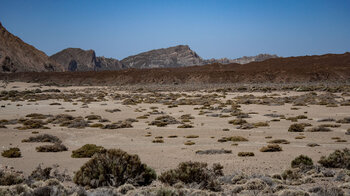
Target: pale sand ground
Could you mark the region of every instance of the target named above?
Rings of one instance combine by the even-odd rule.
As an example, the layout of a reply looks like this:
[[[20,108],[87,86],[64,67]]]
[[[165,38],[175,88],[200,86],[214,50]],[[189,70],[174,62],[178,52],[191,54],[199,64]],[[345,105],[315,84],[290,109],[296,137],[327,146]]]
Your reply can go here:
[[[270,126],[246,130],[235,129],[235,125],[228,124],[228,120],[234,119],[234,117],[225,118],[209,117],[198,115],[199,110],[193,110],[194,106],[181,106],[174,108],[169,108],[165,105],[159,104],[140,104],[132,106],[122,105],[120,101],[111,100],[103,102],[95,102],[88,104],[90,108],[81,108],[82,102],[72,106],[72,103],[54,100],[47,100],[34,102],[20,102],[0,101],[0,105],[7,105],[0,109],[0,119],[11,119],[23,117],[30,113],[52,114],[52,115],[65,113],[75,116],[85,116],[91,114],[97,114],[114,122],[128,118],[135,118],[151,111],[150,106],[158,106],[159,110],[177,118],[184,114],[190,114],[196,118],[192,121],[195,127],[190,129],[179,129],[176,124],[165,127],[149,126],[147,122],[160,115],[151,115],[149,119],[141,119],[133,124],[133,128],[118,129],[110,130],[95,128],[76,129],[49,125],[52,129],[42,130],[44,129],[34,130],[42,133],[47,133],[58,136],[70,150],[66,152],[50,153],[40,153],[35,151],[35,147],[43,143],[22,143],[21,140],[32,136],[33,129],[27,130],[20,130],[14,129],[17,125],[10,125],[5,129],[0,129],[0,151],[12,147],[20,147],[22,154],[21,158],[11,159],[0,156],[0,164],[13,166],[18,170],[22,170],[28,175],[40,162],[47,166],[58,164],[63,169],[67,169],[71,174],[89,159],[75,159],[70,157],[72,151],[88,143],[100,145],[106,148],[120,148],[130,153],[139,155],[141,160],[153,168],[159,173],[168,169],[174,168],[182,161],[201,161],[210,164],[219,162],[223,165],[225,174],[242,171],[253,173],[278,173],[290,166],[290,162],[298,155],[303,154],[310,156],[315,162],[323,155],[327,155],[337,149],[349,147],[350,135],[345,135],[345,131],[350,128],[350,124],[343,124],[338,128],[330,128],[335,131],[318,133],[304,132],[305,139],[300,140],[294,139],[300,133],[292,133],[287,131],[291,121],[283,120],[276,122],[270,122]],[[299,122],[307,122],[313,125],[324,124],[329,122],[319,123],[317,119],[329,117],[337,119],[350,116],[350,106],[328,107],[316,105],[304,106],[298,106],[299,110],[291,110],[291,105],[276,106],[252,105],[241,105],[243,112],[255,112],[259,114],[251,114],[252,118],[247,118],[248,122],[268,121],[273,119],[262,115],[274,112],[278,114],[283,114],[287,117],[304,114],[314,120],[299,120]],[[290,144],[282,145],[283,152],[262,153],[258,150],[267,144],[266,136],[272,136],[272,139],[288,139]],[[220,137],[235,135],[248,137],[249,142],[240,142],[238,146],[231,146],[231,142],[222,143],[216,142]],[[222,148],[232,150],[232,154],[216,155],[198,155],[194,153],[198,150],[217,149]],[[13,89],[12,86],[20,86],[15,90],[32,89],[33,84],[15,83],[8,86],[6,90]],[[250,151],[255,153],[255,157],[238,157],[237,153],[242,151]],[[155,136],[163,136],[165,142],[161,144],[152,142]],[[337,143],[330,137],[339,137],[348,141],[345,143]],[[249,93],[229,93],[226,99],[231,99],[236,96]],[[105,109],[113,109],[118,107],[122,112],[111,113],[105,112]],[[190,146],[183,145],[186,140],[192,140],[197,144]],[[305,145],[312,142],[320,144],[320,146],[312,148]],[[183,138],[188,135],[198,135],[200,138],[190,139]],[[51,102],[61,102],[61,106],[50,106]],[[148,110],[141,112],[133,112],[136,108]],[[144,137],[148,132],[152,132],[152,137]],[[177,135],[179,138],[166,138],[170,135]],[[287,96],[303,93],[289,92]],[[75,112],[64,112],[64,109],[75,110]],[[78,89],[75,87],[67,87],[62,89]],[[223,128],[229,128],[231,131],[222,131]],[[57,88],[55,87],[43,87],[42,89]],[[252,93],[256,95],[262,95],[265,93]],[[19,103],[24,106],[19,107],[15,105]]]

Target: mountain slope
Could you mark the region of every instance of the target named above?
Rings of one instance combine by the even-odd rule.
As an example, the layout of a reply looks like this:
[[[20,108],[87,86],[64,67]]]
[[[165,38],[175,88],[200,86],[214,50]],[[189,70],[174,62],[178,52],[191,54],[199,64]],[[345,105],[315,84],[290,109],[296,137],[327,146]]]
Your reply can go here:
[[[17,72],[34,71],[38,72],[45,71],[63,71],[63,67],[55,62],[51,61],[45,53],[26,43],[6,30],[0,22],[0,72]]]
[[[122,64],[117,60],[112,58],[98,57],[96,57],[95,51],[91,50],[83,50],[79,48],[67,48],[51,56],[50,59],[51,59],[64,66],[65,71],[91,71],[114,70],[118,70],[123,68]]]

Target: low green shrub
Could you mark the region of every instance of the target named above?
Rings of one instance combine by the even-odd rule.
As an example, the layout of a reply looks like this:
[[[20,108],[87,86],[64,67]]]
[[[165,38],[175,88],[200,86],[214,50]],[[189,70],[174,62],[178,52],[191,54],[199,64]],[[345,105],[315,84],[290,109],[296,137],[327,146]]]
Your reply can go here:
[[[301,155],[297,157],[291,162],[291,167],[294,168],[301,168],[307,166],[312,166],[313,164],[313,162],[311,158],[305,155]]]
[[[91,158],[95,153],[99,153],[105,150],[102,146],[98,146],[94,144],[85,144],[85,145],[81,147],[76,150],[72,151],[72,153],[71,157],[74,158]]]
[[[260,149],[261,152],[275,152],[282,151],[282,148],[277,144],[270,144],[266,146],[265,146]]]
[[[118,187],[123,184],[127,183],[131,184],[135,186],[142,186],[149,185],[152,181],[156,179],[156,174],[154,170],[146,165],[142,163],[137,155],[131,155],[119,149],[109,149],[102,153],[97,153],[76,172],[73,181],[77,184],[83,186],[89,186],[93,188],[104,186],[109,186]]]
[[[7,150],[4,150],[1,155],[4,157],[11,158],[17,158],[21,157],[21,153],[19,148],[15,147],[13,148],[11,148]]]

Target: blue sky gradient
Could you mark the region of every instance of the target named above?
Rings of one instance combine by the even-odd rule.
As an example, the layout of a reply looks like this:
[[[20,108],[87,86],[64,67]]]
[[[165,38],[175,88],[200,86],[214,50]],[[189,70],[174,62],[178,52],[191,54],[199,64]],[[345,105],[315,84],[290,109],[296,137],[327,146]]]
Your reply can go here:
[[[77,47],[85,49],[94,49],[98,56],[113,57],[119,59],[148,50],[168,47],[181,44],[187,44],[203,58],[220,58],[225,57],[232,58],[255,55],[259,53],[269,53],[281,56],[294,56],[333,53],[343,53],[350,50],[350,0],[240,0],[178,0],[174,1],[158,0],[126,0],[122,1],[112,0],[87,0],[83,1],[73,0],[1,0],[0,13],[0,21],[11,32],[30,44],[50,55],[68,47]]]

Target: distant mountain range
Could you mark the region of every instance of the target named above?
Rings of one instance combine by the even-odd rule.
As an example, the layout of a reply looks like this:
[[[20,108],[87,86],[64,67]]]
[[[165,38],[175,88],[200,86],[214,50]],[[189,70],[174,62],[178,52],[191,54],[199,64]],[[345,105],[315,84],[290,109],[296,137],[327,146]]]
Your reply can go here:
[[[221,59],[203,59],[195,52],[191,50],[189,46],[185,45],[180,45],[172,47],[153,50],[130,56],[120,61],[113,58],[97,57],[94,50],[83,50],[79,48],[67,48],[49,57],[45,53],[26,43],[6,30],[0,23],[0,72],[25,72],[32,71],[36,72],[49,71],[105,71],[118,70],[132,68],[158,68],[181,67],[210,64],[214,63],[227,64],[234,63],[243,64],[262,61],[273,58],[277,58],[277,55],[261,54],[250,57],[244,57],[236,59],[229,59],[225,58]]]

